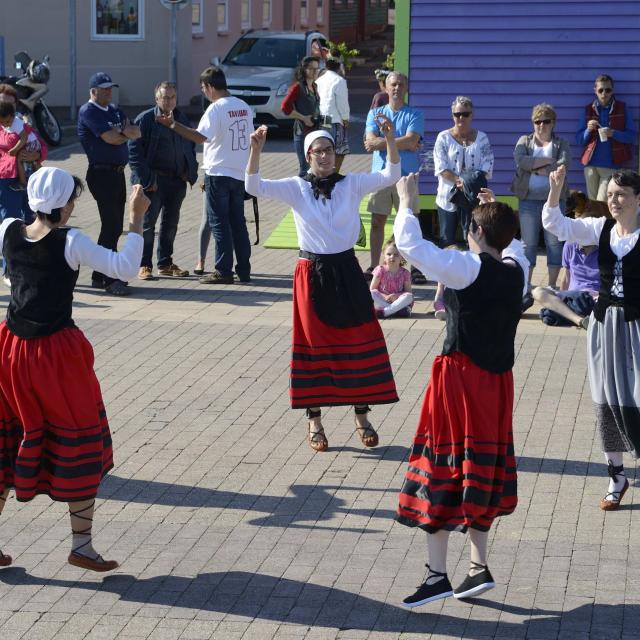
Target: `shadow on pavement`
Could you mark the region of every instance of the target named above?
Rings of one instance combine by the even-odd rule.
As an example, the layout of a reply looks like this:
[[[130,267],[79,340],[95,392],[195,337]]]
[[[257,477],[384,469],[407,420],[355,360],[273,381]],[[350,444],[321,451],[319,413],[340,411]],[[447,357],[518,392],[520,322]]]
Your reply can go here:
[[[630,634],[640,615],[640,605],[585,604],[568,611],[521,607],[483,599],[469,600],[476,607],[483,606],[510,614],[534,619],[512,622],[453,616],[429,611],[429,605],[410,612],[400,607],[336,588],[263,574],[240,571],[198,574],[195,578],[169,575],[140,579],[125,574],[109,576],[99,581],[82,581],[42,578],[27,574],[23,568],[11,567],[0,570],[0,582],[4,584],[57,587],[117,594],[121,601],[160,606],[181,607],[245,617],[250,620],[274,621],[317,628],[405,633],[436,633],[443,637],[478,639],[499,636],[505,638],[555,638],[562,633],[575,637],[594,632],[598,637],[621,638],[623,620]]]

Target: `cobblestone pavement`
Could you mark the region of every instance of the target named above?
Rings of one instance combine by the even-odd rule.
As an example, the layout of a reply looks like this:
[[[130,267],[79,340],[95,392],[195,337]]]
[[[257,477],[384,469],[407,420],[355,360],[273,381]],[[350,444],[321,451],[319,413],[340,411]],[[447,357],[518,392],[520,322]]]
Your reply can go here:
[[[484,597],[462,603],[449,598],[408,613],[397,605],[423,578],[426,534],[393,523],[396,498],[433,356],[440,350],[443,325],[430,314],[434,286],[418,287],[414,317],[383,322],[401,399],[397,405],[374,408],[372,418],[382,434],[379,448],[363,451],[346,407],[327,410],[325,422],[331,447],[326,454],[314,454],[306,444],[303,412],[288,409],[291,278],[296,252],[254,248],[254,280],[250,285],[204,286],[192,277],[131,283],[135,294],[127,299],[112,298],[89,288],[90,269],[82,269],[75,301],[75,319],[93,344],[113,435],[116,466],[101,487],[94,528],[98,550],[122,562],[121,569],[105,577],[66,565],[70,542],[66,507],[41,497],[20,506],[12,498],[0,520],[0,547],[14,556],[14,566],[0,571],[0,639],[32,639],[297,639],[522,638],[579,640],[640,637],[640,542],[629,534],[639,525],[635,501],[634,465],[627,459],[632,487],[620,512],[605,514],[597,506],[606,484],[586,381],[585,332],[544,327],[531,312],[521,325],[517,336],[515,438],[519,459],[520,503],[514,515],[498,520],[491,533],[490,565],[498,586]],[[193,268],[203,197],[194,188],[184,205],[174,259],[181,267]],[[297,161],[287,145],[275,145],[262,162],[267,177],[294,175]],[[468,553],[463,535],[451,535],[449,572],[455,585],[465,575]],[[72,222],[97,238],[97,211],[90,194],[83,194]],[[86,162],[77,145],[53,152],[51,162],[83,176]],[[260,205],[264,239],[285,213],[282,205],[266,201]],[[344,168],[368,170],[369,157],[349,156]],[[0,306],[7,306],[7,290],[0,290]]]

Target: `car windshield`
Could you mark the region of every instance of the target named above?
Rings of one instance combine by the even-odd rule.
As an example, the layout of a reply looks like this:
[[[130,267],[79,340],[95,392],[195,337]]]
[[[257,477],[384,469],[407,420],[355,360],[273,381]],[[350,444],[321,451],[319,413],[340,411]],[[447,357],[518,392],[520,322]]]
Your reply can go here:
[[[224,63],[233,65],[252,66],[286,67],[291,68],[296,66],[305,54],[305,40],[301,39],[277,38],[244,37],[237,42],[225,58]]]

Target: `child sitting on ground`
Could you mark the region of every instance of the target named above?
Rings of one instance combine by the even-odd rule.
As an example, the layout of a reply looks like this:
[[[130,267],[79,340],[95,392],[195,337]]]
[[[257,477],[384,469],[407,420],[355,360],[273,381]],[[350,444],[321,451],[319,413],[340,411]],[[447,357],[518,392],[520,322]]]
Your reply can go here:
[[[389,240],[384,246],[382,263],[373,270],[373,278],[370,285],[370,289],[377,315],[386,318],[393,316],[402,317],[410,317],[413,301],[413,296],[411,292],[411,273],[403,267],[406,262],[401,256],[393,240]]]
[[[16,142],[14,146],[6,152],[11,156],[16,157],[18,184],[10,187],[15,190],[25,190],[29,176],[41,166],[39,162],[27,162],[18,160],[17,157],[20,151],[24,150],[29,151],[40,151],[41,146],[32,129],[25,124],[21,117],[16,114],[15,105],[11,102],[0,102],[0,124],[6,132],[16,136]]]
[[[563,249],[562,260],[563,272],[559,291],[544,287],[536,287],[532,292],[533,298],[543,306],[540,312],[540,317],[543,323],[553,326],[568,326],[572,324],[587,330],[590,314],[594,307],[597,300],[600,282],[597,246],[581,246],[574,242],[566,242]],[[576,218],[603,217],[599,211],[586,210],[580,214],[576,213]]]

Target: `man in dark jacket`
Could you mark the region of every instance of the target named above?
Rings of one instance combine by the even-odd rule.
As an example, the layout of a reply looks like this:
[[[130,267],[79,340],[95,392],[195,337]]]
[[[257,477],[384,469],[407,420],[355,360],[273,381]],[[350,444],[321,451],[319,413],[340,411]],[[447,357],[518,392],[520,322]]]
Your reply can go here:
[[[175,83],[164,81],[155,86],[155,106],[139,114],[134,121],[141,129],[141,138],[129,141],[129,158],[132,184],[141,184],[151,204],[145,216],[143,230],[144,246],[139,275],[140,280],[153,280],[152,261],[156,220],[162,212],[158,243],[157,261],[158,273],[164,276],[187,276],[190,272],[180,269],[173,261],[173,247],[178,225],[181,205],[185,197],[187,181],[191,186],[196,182],[198,165],[196,160],[195,145],[170,129],[155,122],[158,116],[166,116],[172,113],[175,120],[189,126],[189,120],[176,108],[177,98]]]

